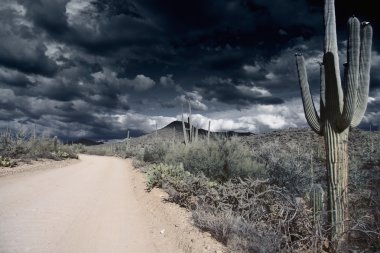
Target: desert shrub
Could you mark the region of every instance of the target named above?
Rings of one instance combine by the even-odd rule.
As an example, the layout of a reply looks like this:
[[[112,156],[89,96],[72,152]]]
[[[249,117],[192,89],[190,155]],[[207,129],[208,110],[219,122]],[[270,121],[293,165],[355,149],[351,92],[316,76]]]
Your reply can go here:
[[[42,158],[53,159],[57,160],[71,158],[77,158],[76,152],[70,147],[65,145],[58,145],[58,150],[55,150],[54,139],[41,136],[37,138],[26,135],[26,131],[20,131],[13,133],[9,131],[0,134],[0,156],[7,157],[13,159],[38,159]]]
[[[301,196],[305,194],[309,190],[312,183],[319,183],[324,180],[325,171],[321,162],[315,157],[313,153],[309,151],[301,150],[300,145],[294,142],[287,142],[285,145],[275,141],[267,143],[261,145],[257,153],[257,158],[260,162],[265,164],[266,171],[271,183],[280,187],[284,187],[294,194]]]
[[[380,190],[380,164],[374,164],[369,156],[366,160],[359,159],[354,158],[350,164],[349,185],[349,206],[354,207],[350,209],[350,220],[349,241],[357,245],[361,245],[361,248],[366,249],[366,252],[376,252],[380,251]]]
[[[225,212],[213,213],[206,208],[199,206],[196,210],[192,212],[192,217],[194,221],[194,224],[203,230],[210,232],[216,239],[222,242],[233,252],[245,252],[264,253],[281,252],[280,247],[283,243],[280,234],[275,231],[268,230],[264,223],[259,224],[249,223],[240,218],[235,216],[232,212]]]
[[[130,147],[129,145],[129,147],[125,149],[124,154],[124,158],[127,158],[138,157],[142,158],[141,161],[143,158],[143,152],[141,152],[141,149],[133,147]]]
[[[195,225],[209,232],[219,240],[224,243],[234,252],[304,252],[311,249],[317,245],[321,245],[324,238],[316,235],[311,210],[301,198],[294,198],[287,189],[269,184],[269,180],[255,180],[251,178],[229,180],[223,183],[213,181],[201,174],[196,176],[185,170],[183,166],[177,166],[161,164],[151,166],[148,172],[147,189],[149,190],[155,187],[161,187],[169,193],[168,201],[176,203],[193,211],[193,217]]]
[[[204,197],[201,197],[199,203],[211,207],[214,213],[225,212],[231,212],[237,217],[259,229],[259,231],[267,231],[271,234],[272,232],[278,233],[280,237],[284,239],[283,245],[276,245],[283,250],[305,250],[309,248],[314,240],[314,227],[312,223],[312,213],[305,203],[302,198],[294,198],[285,188],[281,188],[270,184],[268,180],[263,181],[246,178],[248,179],[233,180],[217,186],[212,191],[208,191]]]
[[[53,141],[49,139],[45,138],[40,138],[42,139],[35,139],[30,141],[30,145],[29,152],[25,155],[29,158],[46,158],[53,159],[57,157],[52,153],[54,152]]]
[[[106,156],[114,156],[123,157],[122,153],[123,153],[121,148],[117,145],[113,143],[105,143],[107,144],[103,144],[90,146],[85,147],[85,149],[83,153],[91,155]]]
[[[107,149],[102,147],[95,146],[85,147],[85,152],[83,152],[83,153],[91,155],[106,156],[107,154]]]
[[[170,165],[164,164],[160,163],[162,164],[156,164],[152,165],[150,169],[147,172],[147,190],[150,190],[155,187],[162,187],[164,183],[165,184],[169,184],[174,185],[177,187],[181,184],[185,183],[185,177],[191,176],[189,172],[185,171],[182,165],[174,166],[176,165]]]
[[[211,181],[206,177],[202,173],[196,176],[185,170],[182,164],[178,165],[155,164],[151,165],[147,172],[147,189],[148,191],[155,187],[159,187],[165,189],[169,194],[168,201],[176,203],[183,207],[190,209],[194,208],[197,201],[197,196],[204,195],[208,190],[208,188],[213,187],[219,183]]]
[[[169,148],[169,143],[167,143],[163,141],[153,141],[153,142],[144,147],[143,160],[144,162],[155,163],[159,163],[164,162],[164,158]]]
[[[16,162],[12,160],[8,157],[4,157],[0,156],[0,167],[12,167],[16,165]]]
[[[128,145],[127,146],[125,142],[122,142],[118,143],[107,143],[96,145],[83,147],[83,150],[81,150],[81,153],[90,154],[88,155],[110,156],[114,156],[124,158],[136,158],[142,161],[143,161],[144,152],[144,148],[140,145]]]
[[[218,146],[216,142],[211,142],[210,145],[206,145],[202,140],[198,142],[194,142],[187,146],[183,144],[178,144],[170,148],[165,158],[165,162],[169,164],[183,164],[184,168],[188,171],[194,174],[203,173],[207,176],[221,177],[224,172],[222,171],[223,165],[223,159],[220,151]]]
[[[142,160],[138,159],[134,157],[132,159],[132,163],[133,167],[140,170],[144,172],[147,172],[146,167],[147,169],[148,164]]]
[[[215,214],[211,212],[206,210],[206,208],[200,206],[192,212],[192,218],[195,225],[205,231],[208,231],[215,238],[219,241],[227,245],[227,242],[230,238],[235,221],[235,218],[231,212],[226,212]]]
[[[78,159],[78,157],[77,153],[75,149],[77,147],[73,146],[65,145],[60,145],[58,151],[53,153],[55,155],[59,158],[57,159]]]
[[[7,131],[0,134],[0,154],[4,157],[14,158],[18,158],[27,153],[28,153],[30,145],[28,145],[28,141],[27,139],[24,131],[19,131],[16,133],[12,133],[9,131]]]
[[[191,145],[178,144],[171,147],[167,153],[164,161],[169,164],[178,164],[182,163],[185,169],[186,170],[194,174],[202,173],[206,176],[214,180],[225,181],[231,178],[240,177],[246,177],[251,176],[260,177],[264,175],[263,166],[254,160],[250,149],[236,138],[230,139],[220,139],[216,141],[211,141],[208,145],[205,140],[201,140],[190,144]]]
[[[80,153],[84,153],[86,150],[85,146],[82,144],[74,144],[70,146],[70,150],[75,153],[77,154]]]

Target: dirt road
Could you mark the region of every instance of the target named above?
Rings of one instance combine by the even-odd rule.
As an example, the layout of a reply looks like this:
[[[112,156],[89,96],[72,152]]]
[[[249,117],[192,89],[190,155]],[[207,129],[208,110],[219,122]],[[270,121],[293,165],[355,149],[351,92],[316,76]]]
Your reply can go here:
[[[157,189],[150,193],[144,191],[144,176],[132,168],[131,161],[116,158],[81,155],[79,163],[65,167],[6,176],[0,178],[0,252],[36,252],[103,253],[110,252],[114,253],[125,252],[136,253],[223,252],[223,247],[213,240],[208,235],[199,231],[190,224],[189,214],[184,210],[172,204],[163,203],[164,193]]]

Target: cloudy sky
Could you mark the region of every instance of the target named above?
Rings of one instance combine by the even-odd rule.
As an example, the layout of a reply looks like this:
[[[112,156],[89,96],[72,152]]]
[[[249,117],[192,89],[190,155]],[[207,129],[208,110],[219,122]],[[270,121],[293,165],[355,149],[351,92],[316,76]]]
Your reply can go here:
[[[294,54],[302,51],[306,58],[311,87],[317,103],[319,95],[319,63],[322,59],[323,39],[323,0],[140,0],[0,0],[0,129],[10,128],[31,130],[35,126],[39,133],[74,138],[83,137],[97,139],[125,138],[127,130],[148,132],[181,118],[181,103],[191,101],[196,124],[205,129],[210,119],[212,130],[229,130],[259,132],[285,128],[306,126],[297,78]],[[345,22],[353,13],[362,21],[371,21],[374,31],[371,77],[370,97],[367,111],[361,127],[380,126],[380,20],[370,0],[338,0],[336,4],[339,46],[341,59],[345,56],[347,31]]]

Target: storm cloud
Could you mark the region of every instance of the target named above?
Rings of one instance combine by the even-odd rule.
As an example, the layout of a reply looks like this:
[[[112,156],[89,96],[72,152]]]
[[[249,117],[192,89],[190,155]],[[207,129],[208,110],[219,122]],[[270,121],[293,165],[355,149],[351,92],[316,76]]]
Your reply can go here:
[[[40,133],[59,135],[62,139],[84,137],[98,139],[124,138],[128,129],[146,132],[153,131],[157,125],[161,127],[173,120],[181,118],[181,106],[190,102],[199,125],[212,120],[214,130],[263,131],[291,127],[307,126],[302,110],[294,56],[296,52],[302,52],[306,59],[311,89],[318,104],[319,90],[319,63],[322,59],[323,37],[323,0],[268,0],[225,0],[217,1],[205,0],[183,1],[166,0],[160,1],[140,0],[3,0],[0,6],[0,94],[0,128],[11,127],[15,128],[36,126]],[[336,0],[336,9],[340,55],[344,58],[346,53],[347,19],[354,14],[362,21],[370,21],[374,29],[370,94],[367,112],[361,127],[379,127],[380,57],[380,22],[370,1]]]

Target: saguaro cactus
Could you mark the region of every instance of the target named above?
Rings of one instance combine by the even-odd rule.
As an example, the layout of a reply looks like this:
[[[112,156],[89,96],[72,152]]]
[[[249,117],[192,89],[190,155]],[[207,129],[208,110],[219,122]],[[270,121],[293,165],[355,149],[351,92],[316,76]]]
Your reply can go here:
[[[188,122],[189,128],[186,128],[183,115],[183,104],[182,107],[182,122],[184,137],[185,144],[188,145],[188,144],[193,142],[195,138],[196,133],[194,128],[192,124],[191,111],[191,105],[190,100],[188,101],[189,111]],[[187,130],[189,131],[187,134]]]
[[[199,128],[197,124],[197,127],[194,128],[195,134],[194,133],[195,138],[194,139],[196,143],[198,140],[198,136]]]
[[[193,134],[194,134],[192,122],[191,111],[191,105],[190,100],[188,101],[189,111],[188,121],[189,127],[189,142],[192,143],[193,139]]]
[[[127,131],[126,145],[125,149],[126,147],[126,151],[130,150],[129,149],[130,143],[130,132],[128,129]]]
[[[338,242],[338,246],[331,251],[340,251],[344,242],[347,230],[348,212],[348,198],[347,194],[348,178],[348,155],[347,148],[349,128],[358,126],[366,109],[369,89],[371,54],[372,40],[372,26],[367,22],[360,23],[356,17],[349,18],[348,22],[349,34],[347,50],[347,62],[344,66],[344,78],[342,87],[340,75],[336,28],[334,0],[325,0],[324,11],[324,19],[325,33],[323,62],[320,66],[321,79],[320,98],[320,114],[319,116],[313,102],[308,83],[304,58],[301,54],[296,54],[296,62],[304,109],[307,121],[312,129],[317,133],[324,136],[326,151],[326,156],[328,175],[328,197],[329,219],[331,227],[330,240]]]
[[[186,129],[183,113],[183,104],[182,107],[182,123],[184,138],[185,145],[188,145],[189,140],[188,142],[187,129],[187,127]]]
[[[58,140],[57,136],[54,136],[53,141],[53,146],[54,152],[58,152]]]

